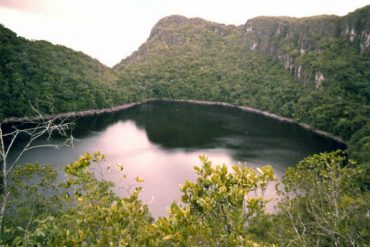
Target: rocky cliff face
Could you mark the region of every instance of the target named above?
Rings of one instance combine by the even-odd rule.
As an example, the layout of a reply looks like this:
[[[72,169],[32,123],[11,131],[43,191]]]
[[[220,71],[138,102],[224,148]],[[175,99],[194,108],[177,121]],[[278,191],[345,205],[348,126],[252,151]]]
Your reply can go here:
[[[306,18],[274,17],[259,17],[249,20],[244,26],[245,34],[244,39],[249,49],[259,51],[277,58],[284,67],[297,81],[305,83],[312,83],[319,89],[326,78],[332,76],[326,71],[322,71],[320,66],[311,61],[317,61],[329,49],[334,49],[331,44],[340,43],[355,50],[359,54],[363,56],[369,56],[370,36],[370,6],[367,6],[343,17],[331,16],[318,16]]]
[[[244,48],[250,52],[262,53],[277,59],[295,80],[302,83],[312,85],[318,89],[349,76],[336,73],[352,66],[350,62],[369,57],[370,51],[370,5],[353,12],[343,17],[325,15],[305,18],[279,17],[259,17],[249,20],[246,24],[241,26],[223,25],[203,20],[199,18],[188,18],[176,15],[163,18],[154,26],[147,41],[135,52],[114,68],[119,70],[128,64],[139,63],[147,63],[159,54],[159,60],[165,56],[173,56],[174,49],[186,51],[191,50],[199,55],[207,53],[211,43],[219,42],[222,50],[222,45],[229,46],[231,40],[234,45]],[[357,68],[356,74],[363,74],[362,70]]]
[[[148,39],[137,51],[114,67],[120,71],[126,64],[141,63],[150,63],[150,60],[161,59],[183,52],[182,56],[188,56],[191,50],[193,58],[210,52],[211,44],[218,43],[218,49],[226,49],[231,44],[239,47],[243,47],[247,53],[263,53],[263,55],[271,56],[281,64],[294,80],[312,86],[317,89],[321,89],[341,81],[358,80],[354,75],[360,75],[360,80],[365,81],[367,76],[364,72],[364,65],[370,54],[370,5],[352,12],[343,17],[325,15],[303,18],[281,17],[258,17],[250,20],[243,26],[223,25],[196,18],[188,18],[176,15],[163,18],[154,26]],[[361,66],[353,66],[353,61],[360,61]],[[353,73],[346,69],[350,67],[354,67]]]

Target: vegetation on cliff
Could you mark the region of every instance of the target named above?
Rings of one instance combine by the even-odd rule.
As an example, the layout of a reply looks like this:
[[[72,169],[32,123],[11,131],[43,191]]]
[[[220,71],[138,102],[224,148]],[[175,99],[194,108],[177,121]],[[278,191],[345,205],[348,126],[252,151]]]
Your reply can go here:
[[[56,46],[44,41],[27,41],[1,26],[0,31],[1,46],[0,77],[1,89],[0,94],[0,118],[31,114],[30,103],[44,113],[54,113],[104,107],[151,98],[192,99],[221,101],[253,107],[288,117],[340,136],[349,143],[349,148],[353,157],[361,161],[368,161],[368,155],[361,152],[370,146],[368,135],[370,110],[369,57],[369,5],[343,17],[323,16],[298,19],[285,17],[259,17],[248,21],[244,26],[228,26],[210,22],[197,18],[190,19],[180,16],[170,16],[162,19],[154,26],[149,38],[137,51],[117,65],[111,70],[85,55],[61,46]]]
[[[370,18],[368,6],[344,17],[324,16],[305,18],[301,19],[280,17],[263,17],[250,20],[245,25],[237,27],[221,25],[196,18],[190,19],[180,16],[172,16],[164,18],[155,25],[148,40],[133,54],[114,67],[119,77],[118,84],[130,92],[129,101],[148,98],[195,99],[220,101],[249,106],[292,118],[299,122],[307,123],[318,129],[333,133],[348,141],[351,155],[362,162],[369,161],[366,154],[362,150],[369,148],[368,134],[365,134],[369,124],[370,109],[369,64],[368,42],[365,37],[369,32],[367,23]],[[358,141],[351,140],[352,136]]]

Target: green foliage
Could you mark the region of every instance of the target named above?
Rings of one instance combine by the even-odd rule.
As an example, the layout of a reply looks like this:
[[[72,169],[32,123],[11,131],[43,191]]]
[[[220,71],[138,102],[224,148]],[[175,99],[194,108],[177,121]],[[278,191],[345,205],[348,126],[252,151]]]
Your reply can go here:
[[[366,183],[366,169],[357,166],[352,160],[347,160],[347,157],[343,152],[336,152],[319,154],[308,157],[302,161],[295,167],[290,167],[283,178],[280,190],[281,202],[279,206],[280,212],[273,217],[272,224],[272,239],[277,240],[281,245],[306,246],[365,246],[370,240],[370,228],[368,212],[370,194],[368,190],[362,186]]]
[[[268,214],[263,210],[267,200],[262,197],[269,183],[275,179],[271,166],[266,166],[254,169],[238,165],[232,167],[233,171],[229,173],[227,165],[214,165],[204,156],[200,156],[202,165],[194,168],[199,178],[194,182],[187,181],[180,187],[183,194],[181,203],[172,203],[167,217],[161,217],[155,220],[151,217],[147,207],[139,198],[140,188],[136,188],[132,193],[120,198],[112,192],[113,184],[103,180],[97,180],[89,170],[92,164],[104,160],[104,156],[99,152],[84,155],[78,160],[67,165],[65,182],[57,182],[56,172],[50,166],[28,165],[17,167],[11,182],[11,192],[10,203],[5,220],[5,227],[0,238],[0,244],[4,246],[199,246],[273,246],[273,244],[299,246],[364,246],[369,242],[370,228],[368,210],[370,194],[366,185],[367,177],[366,170],[347,158],[346,154],[341,151],[319,154],[308,157],[294,167],[290,167],[283,178],[279,187],[280,200],[279,209],[272,214]],[[136,181],[141,181],[139,176]]]
[[[253,31],[246,33],[247,26],[226,26],[194,18],[190,19],[179,16],[166,17],[154,26],[149,39],[137,51],[110,70],[82,53],[41,41],[26,41],[4,27],[0,26],[0,40],[2,44],[0,48],[0,87],[0,118],[31,114],[29,103],[34,105],[43,113],[53,113],[107,107],[119,104],[150,99],[190,99],[220,101],[253,107],[288,117],[342,137],[345,141],[349,141],[350,155],[354,154],[362,162],[370,162],[369,158],[362,150],[367,150],[366,127],[369,123],[370,109],[369,56],[366,46],[366,25],[369,21],[369,5],[342,18],[333,16],[321,16],[301,19],[281,17],[273,18],[266,17],[256,18],[251,21]],[[319,83],[314,81],[316,72],[325,75],[325,80]],[[350,35],[353,29],[356,34],[352,42]],[[363,139],[359,143],[351,138],[356,133],[356,140]],[[250,49],[254,43],[258,44],[256,49]]]
[[[5,217],[5,228],[1,235],[0,244],[9,243],[16,245],[17,242],[28,241],[29,236],[29,232],[33,230],[36,226],[35,219],[46,217],[50,214],[58,212],[62,206],[60,199],[53,192],[57,191],[57,183],[55,182],[57,175],[56,171],[49,166],[42,166],[38,164],[26,164],[15,169],[12,180],[10,180],[10,195],[8,207]]]
[[[86,109],[108,107],[122,103],[123,91],[117,89],[114,82],[115,78],[114,74],[106,67],[101,64],[97,61],[80,52],[76,52],[63,46],[56,45],[43,41],[29,41],[23,38],[15,36],[17,35],[0,24],[0,88],[0,99],[1,111],[0,116],[5,117],[23,117],[27,115],[35,114],[29,105],[31,104],[36,107],[43,113],[56,113]]]
[[[172,204],[168,217],[158,219],[152,228],[161,241],[154,244],[161,246],[174,246],[179,244],[182,246],[258,246],[247,234],[247,228],[246,226],[251,219],[257,217],[263,212],[266,201],[262,196],[267,186],[274,178],[273,169],[269,166],[260,167],[256,170],[243,166],[233,166],[233,172],[228,172],[227,165],[222,165],[212,166],[211,162],[204,156],[199,156],[203,166],[194,168],[198,176],[196,183],[188,181],[180,188],[183,193],[182,200],[182,205],[175,203]]]
[[[119,198],[112,192],[113,184],[103,180],[97,180],[89,170],[90,165],[105,159],[101,153],[86,154],[77,161],[67,165],[65,182],[61,183],[57,180],[56,172],[48,166],[26,165],[17,168],[10,182],[9,208],[6,212],[3,231],[0,237],[0,245],[13,246],[254,246],[278,243],[282,245],[305,246],[365,246],[370,240],[369,211],[370,145],[370,113],[369,62],[368,49],[363,47],[366,37],[361,33],[369,24],[369,6],[342,18],[326,16],[302,19],[286,18],[257,18],[253,29],[263,28],[258,32],[245,33],[245,27],[225,26],[195,18],[169,17],[162,20],[153,28],[150,38],[138,51],[111,70],[85,55],[44,41],[27,41],[0,25],[0,123],[5,117],[30,115],[29,102],[45,114],[113,106],[121,103],[150,99],[191,99],[221,101],[253,107],[286,116],[340,136],[348,142],[350,155],[362,163],[357,166],[342,153],[319,154],[307,158],[294,167],[289,168],[279,189],[281,197],[280,209],[272,216],[263,211],[266,201],[262,195],[274,175],[270,166],[256,170],[235,165],[230,173],[226,166],[212,166],[206,157],[201,157],[202,166],[195,168],[199,176],[196,182],[186,181],[182,188],[182,204],[172,203],[168,217],[162,217],[154,221],[147,208],[139,199],[140,187],[124,198]],[[293,67],[303,66],[302,76],[312,83],[315,71],[326,75],[321,85],[297,84],[297,70],[286,71],[276,58],[287,56],[294,60]],[[348,33],[340,33],[348,27],[358,33],[353,41],[349,41]],[[251,49],[251,41],[258,41],[259,51]],[[284,23],[280,30],[277,35],[278,23]],[[305,53],[299,51],[304,45]],[[252,198],[251,193],[260,194]]]
[[[138,199],[141,188],[137,188],[129,195],[119,198],[112,192],[113,184],[102,180],[97,180],[89,170],[92,163],[99,162],[104,159],[104,155],[96,151],[93,155],[87,153],[78,160],[67,165],[65,169],[66,175],[65,182],[58,184],[55,171],[49,166],[31,165],[20,166],[15,171],[11,186],[11,205],[6,217],[4,232],[1,235],[0,244],[7,246],[126,246],[241,246],[261,246],[256,242],[251,240],[247,232],[247,225],[250,220],[257,217],[263,212],[266,201],[262,196],[269,182],[273,180],[274,176],[272,168],[268,166],[262,167],[256,170],[243,166],[233,166],[233,172],[229,173],[226,165],[212,166],[210,161],[204,156],[200,157],[203,166],[194,168],[199,176],[196,183],[186,181],[182,189],[183,193],[182,204],[172,203],[168,217],[161,217],[155,221],[150,215],[147,206]]]
[[[52,218],[48,218],[37,227],[36,231],[45,232],[45,237],[41,240],[48,246],[74,245],[83,246],[124,246],[130,243],[134,243],[139,240],[141,236],[145,234],[144,227],[152,221],[151,217],[146,206],[137,198],[141,188],[136,188],[133,193],[123,198],[119,198],[111,192],[112,183],[101,181],[97,181],[92,174],[87,171],[91,161],[98,162],[104,159],[104,155],[96,151],[93,156],[86,154],[77,161],[66,166],[67,180],[62,186],[69,189],[73,188],[73,195],[68,191],[65,198],[70,206],[66,211]]]
[[[346,141],[351,140],[353,134],[360,130],[369,123],[370,110],[369,99],[369,57],[358,49],[360,43],[349,41],[335,31],[338,25],[345,21],[339,17],[325,16],[314,18],[297,19],[293,18],[258,18],[252,21],[253,31],[246,33],[243,27],[225,26],[198,19],[190,19],[174,16],[163,19],[155,26],[149,39],[137,52],[113,68],[119,76],[118,84],[129,92],[129,100],[153,99],[190,99],[220,101],[249,106],[292,118],[296,121],[309,124],[315,128],[329,132],[341,137]],[[292,66],[303,68],[301,78],[306,84],[300,84],[294,81],[297,77],[297,71],[284,69],[276,58],[277,53],[281,57],[288,56],[292,58]],[[350,141],[351,153],[360,153],[361,162],[370,161],[360,150],[365,150],[367,146]],[[325,80],[319,85],[313,85],[315,71],[325,74]],[[249,50],[253,42],[259,43],[258,50]],[[307,45],[304,55],[298,52],[303,44]],[[362,138],[370,135],[361,130]],[[276,37],[276,32],[280,27],[280,34]]]
[[[244,30],[231,26],[226,26],[195,19],[187,19],[174,27],[174,23],[160,22],[153,30],[160,30],[150,37],[143,47],[124,62],[115,66],[114,70],[119,74],[119,84],[128,88],[135,100],[150,98],[191,99],[221,101],[243,105],[247,105],[274,112],[283,106],[285,114],[289,115],[290,105],[285,105],[287,99],[297,101],[299,85],[295,84],[283,68],[274,60],[267,56],[249,50],[243,42]]]
[[[145,235],[144,229],[152,220],[147,208],[138,198],[140,188],[136,188],[131,194],[123,198],[117,197],[112,191],[113,183],[102,180],[97,180],[89,170],[91,165],[104,159],[104,155],[96,151],[93,155],[87,153],[78,160],[67,165],[65,169],[67,179],[62,183],[58,183],[56,179],[56,172],[48,166],[32,165],[21,166],[16,169],[11,187],[12,195],[10,207],[6,219],[4,232],[1,234],[0,243],[6,246],[37,246],[125,246],[129,243],[133,243]],[[30,183],[34,186],[24,186]]]
[[[355,133],[352,137],[349,143],[350,148],[349,151],[351,152],[351,156],[355,159],[363,162],[367,162],[368,165],[370,165],[370,151],[369,153],[370,147],[370,135],[369,137],[370,129],[370,123],[369,123],[363,127],[356,132]]]

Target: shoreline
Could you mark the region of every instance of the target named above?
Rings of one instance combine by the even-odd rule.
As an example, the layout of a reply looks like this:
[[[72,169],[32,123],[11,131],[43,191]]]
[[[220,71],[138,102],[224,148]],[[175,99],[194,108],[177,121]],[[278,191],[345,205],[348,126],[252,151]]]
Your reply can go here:
[[[310,124],[296,122],[294,119],[289,118],[268,112],[257,109],[252,107],[236,105],[230,103],[214,101],[192,100],[177,100],[167,99],[164,99],[160,100],[150,100],[153,101],[157,101],[178,102],[189,103],[207,105],[215,105],[227,107],[241,110],[241,111],[254,113],[260,115],[277,120],[281,122],[284,122],[296,125],[304,129],[311,131],[320,136],[332,139],[342,144],[346,145],[342,138],[331,133],[316,129],[309,125]]]
[[[112,107],[99,109],[95,109],[79,111],[68,112],[55,114],[46,114],[41,116],[27,117],[21,117],[23,118],[15,117],[5,118],[1,124],[5,124],[20,123],[28,121],[37,121],[43,119],[47,120],[55,118],[65,118],[82,117],[87,116],[98,115],[106,113],[112,113],[131,108],[135,106],[143,104],[149,102],[149,100],[145,101],[143,101],[124,104]]]
[[[242,106],[224,102],[214,101],[197,100],[175,99],[149,99],[141,101],[138,102],[128,103],[108,108],[69,112],[56,114],[49,114],[40,116],[30,117],[25,117],[21,118],[13,117],[7,118],[3,120],[2,124],[20,123],[28,121],[37,121],[42,119],[63,118],[83,117],[86,116],[98,115],[106,113],[112,113],[127,109],[147,103],[156,101],[163,102],[176,102],[196,104],[203,105],[210,105],[227,107],[240,110],[244,112],[249,112],[253,113],[277,120],[277,121],[284,122],[297,125],[304,129],[308,130],[320,136],[332,139],[342,144],[346,145],[342,138],[331,133],[316,129],[309,125],[310,124],[296,122],[294,119],[289,118],[247,106]]]

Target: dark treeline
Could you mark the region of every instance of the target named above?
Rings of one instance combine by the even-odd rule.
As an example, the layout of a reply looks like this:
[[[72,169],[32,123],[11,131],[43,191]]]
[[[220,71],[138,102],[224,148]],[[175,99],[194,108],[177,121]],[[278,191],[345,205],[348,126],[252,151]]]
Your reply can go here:
[[[30,41],[20,37],[8,29],[0,25],[0,84],[1,88],[0,93],[0,119],[13,116],[20,117],[35,114],[31,107],[31,105],[43,113],[55,113],[112,106],[121,103],[122,96],[119,89],[115,85],[115,77],[111,70],[101,64],[97,61],[80,52],[76,52],[68,48],[50,43],[45,41]]]

